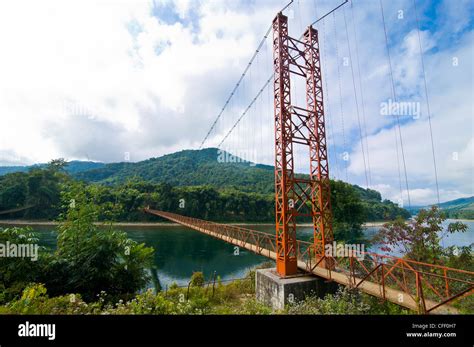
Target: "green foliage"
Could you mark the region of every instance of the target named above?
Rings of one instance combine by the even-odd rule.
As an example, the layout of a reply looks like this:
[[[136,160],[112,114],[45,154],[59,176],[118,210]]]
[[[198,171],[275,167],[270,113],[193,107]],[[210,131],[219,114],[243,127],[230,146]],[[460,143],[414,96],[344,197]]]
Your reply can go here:
[[[225,285],[221,284],[213,292],[211,288],[204,286],[193,286],[189,289],[172,286],[168,291],[155,293],[151,289],[139,294],[125,301],[121,299],[117,301],[109,300],[107,292],[101,292],[94,301],[84,301],[80,294],[70,294],[53,297],[49,297],[45,286],[41,284],[33,284],[25,288],[20,298],[0,307],[0,314],[161,314],[191,314],[195,315],[208,314],[245,314],[249,315],[270,314],[410,314],[414,313],[399,306],[365,294],[357,290],[340,287],[335,294],[327,294],[322,298],[310,296],[303,300],[287,306],[284,310],[275,311],[255,299],[255,291],[251,285],[252,279],[248,277],[245,279],[237,280]]]
[[[0,211],[12,209],[25,206],[28,195],[28,187],[27,183],[28,179],[28,175],[23,173],[13,173],[5,176],[0,177]]]
[[[63,158],[57,158],[59,159],[54,159],[49,162],[47,167],[51,170],[55,172],[58,172],[65,171],[65,170],[68,165],[67,161]]]
[[[369,189],[364,189],[356,185],[351,185],[355,191],[359,196],[364,207],[366,215],[366,221],[374,221],[393,220],[399,217],[406,219],[410,217],[410,213],[406,210],[397,206],[397,205],[392,202],[388,200],[382,200],[381,194],[375,190]]]
[[[52,219],[56,218],[59,212],[59,208],[61,185],[70,179],[63,171],[65,163],[62,159],[54,160],[47,166],[41,169],[35,168],[27,173],[15,173],[6,175],[0,177],[0,211],[15,209],[19,208],[20,210],[11,215],[16,216],[20,215],[25,218],[38,219]],[[11,218],[9,214],[4,215]]]
[[[366,314],[370,313],[370,306],[369,306],[361,300],[357,293],[350,292],[349,290],[340,288],[336,294],[327,294],[323,299],[313,296],[308,297],[304,300],[300,301],[288,306],[285,311],[289,314]]]
[[[124,163],[110,164],[94,169],[76,173],[75,177],[100,184],[89,184],[83,183],[80,187],[89,199],[102,208],[97,215],[98,220],[135,221],[157,220],[154,216],[144,214],[141,209],[146,206],[199,218],[223,222],[274,222],[275,207],[274,196],[274,172],[272,166],[258,165],[253,166],[248,163],[225,163],[217,161],[219,156],[217,149],[210,148],[199,151],[184,151],[136,163]],[[61,213],[60,191],[70,191],[71,199],[77,192],[77,185],[66,173],[75,162],[66,163],[61,159],[56,159],[48,165],[33,169],[28,173],[16,173],[0,177],[0,211],[31,205],[28,209],[11,214],[0,215],[7,219],[13,216],[35,219],[41,218],[54,219]],[[409,213],[388,201],[381,201],[380,193],[338,181],[331,182],[336,234],[341,240],[354,241],[360,238],[361,223],[367,220],[388,220],[400,216],[407,218]],[[301,218],[300,222],[310,222],[309,218]]]
[[[342,240],[351,243],[363,242],[363,234],[362,225],[366,219],[366,207],[363,205],[357,192],[350,184],[340,181],[331,181],[331,199],[334,218],[334,238],[337,240]]]
[[[97,195],[92,192],[92,197],[88,195],[89,191],[82,184],[72,183],[62,198],[64,212],[61,216],[61,222],[58,227],[58,240],[56,250],[52,253],[41,249],[40,256],[36,262],[21,258],[0,258],[1,300],[8,301],[18,295],[29,282],[44,283],[49,293],[55,296],[70,293],[80,293],[85,300],[93,300],[98,293],[107,290],[112,300],[118,297],[130,297],[145,286],[149,279],[149,270],[153,263],[153,249],[128,239],[126,233],[114,230],[111,223],[105,228],[99,228],[96,223],[99,215],[106,216],[107,204],[97,205],[94,200]],[[36,244],[38,240],[37,235],[27,228],[0,229],[0,243]],[[93,190],[99,187],[87,187]]]
[[[446,215],[448,218],[457,219],[463,219],[474,220],[474,209],[472,210],[446,210]]]
[[[31,284],[24,289],[20,298],[12,301],[0,308],[0,314],[39,314],[43,315],[54,314],[102,314],[106,306],[105,307],[103,296],[99,296],[99,300],[91,303],[86,303],[79,294],[70,294],[49,298],[46,287],[42,284]]]
[[[250,295],[242,300],[235,302],[230,302],[214,307],[212,311],[213,314],[218,314],[225,315],[223,314],[242,315],[268,315],[274,313],[271,308],[256,300],[255,295]]]
[[[167,300],[161,295],[156,295],[150,290],[148,290],[143,293],[138,295],[132,300],[125,303],[119,302],[116,306],[114,313],[119,314],[170,314],[174,313],[175,309],[175,305],[171,301]]]
[[[104,214],[104,206],[95,204],[93,198],[89,197],[81,184],[75,184],[71,189],[63,194],[63,201],[66,212],[61,216],[62,220],[58,227],[58,240],[55,255],[51,260],[51,265],[45,273],[43,279],[50,292],[56,295],[61,293],[74,292],[81,293],[86,300],[90,300],[99,292],[105,290],[112,295],[132,294],[144,287],[150,278],[147,269],[152,266],[153,249],[128,239],[126,233],[114,230],[111,224],[105,229],[100,228],[95,224],[100,213]]]
[[[429,210],[422,209],[414,219],[407,222],[401,219],[396,220],[385,224],[380,230],[374,241],[383,245],[382,250],[390,252],[395,249],[400,249],[409,259],[430,263],[441,263],[446,260],[446,256],[450,257],[453,253],[452,250],[443,248],[440,241],[448,233],[465,232],[468,226],[460,222],[450,223],[445,232],[442,224],[446,219],[445,215],[438,207],[434,206]],[[470,257],[470,250],[466,250],[463,259],[468,260],[468,253]]]
[[[242,191],[251,192],[269,193],[273,192],[273,183],[274,178],[273,167],[264,165],[257,165],[253,166],[248,163],[242,163],[222,162],[218,161],[219,153],[217,148],[208,148],[199,151],[185,150],[157,158],[153,158],[136,163],[118,163],[108,164],[103,168],[88,171],[78,174],[77,178],[92,182],[111,184],[121,184],[133,177],[139,179],[155,183],[166,183],[176,186],[185,186],[208,185],[221,188],[237,188]]]
[[[190,285],[196,287],[203,287],[205,282],[204,275],[202,272],[194,272],[192,276],[191,275]]]
[[[462,269],[469,271],[474,271],[474,256],[472,248],[472,245],[468,246],[454,246],[446,247],[443,251],[445,256],[446,266],[453,268]]]
[[[167,291],[155,293],[150,289],[127,300],[115,300],[103,291],[92,301],[84,301],[81,294],[71,294],[49,297],[46,288],[43,284],[33,284],[25,288],[21,297],[5,305],[0,307],[0,314],[227,314],[266,314],[271,313],[271,309],[257,302],[254,298],[254,292],[248,291],[249,285],[247,279],[220,286],[214,292],[210,287],[200,286],[192,286],[188,292],[187,288],[179,288],[175,286]]]
[[[358,296],[361,301],[365,304],[370,307],[370,314],[375,314],[379,315],[383,314],[390,315],[399,315],[416,314],[416,313],[396,304],[383,299],[366,294],[358,292]]]
[[[437,206],[443,211],[447,218],[458,219],[467,219],[474,220],[474,196],[470,197],[457,199],[441,203]],[[422,208],[421,207],[414,207],[409,211],[415,214]],[[423,207],[426,209],[427,207]]]
[[[404,309],[399,306],[368,295],[356,290],[340,286],[335,294],[326,294],[323,299],[313,295],[308,297],[303,300],[287,306],[284,312],[290,314],[323,314],[327,315],[334,314],[350,315],[355,314],[407,314],[410,312]]]
[[[150,194],[145,199],[152,206],[169,211],[180,212],[187,215],[207,219],[226,221],[274,221],[274,167],[266,165],[252,165],[248,163],[220,162],[218,148],[208,148],[199,151],[187,150],[135,163],[125,163],[107,164],[105,167],[80,173],[76,177],[83,180],[117,186],[128,185],[131,179],[135,182],[143,181],[159,185],[154,195]],[[336,199],[344,200],[343,192],[350,192],[349,202],[353,202],[357,199],[363,204],[354,204],[355,210],[344,209],[358,219],[363,209],[364,221],[391,220],[399,216],[406,218],[410,216],[409,212],[386,200],[382,202],[380,193],[370,189],[366,189],[341,182],[332,182],[333,187],[340,188],[341,194],[333,194],[333,204],[337,203]],[[342,220],[341,230],[352,233],[352,226],[345,225]],[[178,199],[183,199],[187,202],[184,208],[178,208]],[[336,218],[343,219],[343,215],[336,212]],[[299,175],[304,179],[307,175]]]
[[[43,268],[45,259],[44,256],[44,248],[38,246],[38,259],[15,257],[0,257],[0,302],[8,301],[20,294],[24,287],[29,283],[36,280],[38,275]],[[12,244],[19,245],[28,245],[37,246],[38,242],[38,235],[29,228],[0,228],[0,244],[5,247]]]
[[[70,174],[74,174],[99,168],[104,167],[106,164],[98,162],[86,161],[72,161],[66,162],[62,159],[55,159],[56,162],[60,161],[64,161],[66,165],[64,167],[64,171]],[[12,173],[26,173],[32,170],[37,169],[43,169],[47,167],[51,164],[51,162],[47,164],[36,164],[29,166],[0,166],[0,176]]]

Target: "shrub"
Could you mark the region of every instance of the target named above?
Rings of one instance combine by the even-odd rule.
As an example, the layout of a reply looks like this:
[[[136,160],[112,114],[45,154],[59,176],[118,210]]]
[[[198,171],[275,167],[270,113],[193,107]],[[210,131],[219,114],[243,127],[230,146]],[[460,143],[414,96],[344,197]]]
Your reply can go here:
[[[322,299],[315,296],[311,296],[303,300],[290,305],[286,308],[286,312],[290,314],[367,314],[370,310],[370,306],[363,302],[360,298],[357,292],[351,292],[347,289],[339,288],[336,294],[328,294]]]
[[[45,252],[44,247],[38,247],[38,259],[34,260],[29,258],[13,257],[8,257],[4,256],[0,257],[0,303],[9,301],[20,296],[22,291],[28,283],[36,281],[39,273],[41,273],[45,264],[44,259]],[[38,236],[31,228],[15,228],[0,228],[0,243],[6,248],[9,244],[38,246]]]
[[[48,266],[38,279],[46,285],[51,295],[60,295],[72,292],[79,292],[85,300],[92,301],[99,292],[107,290],[110,300],[121,298],[130,298],[147,284],[149,277],[147,270],[153,263],[153,249],[128,239],[126,233],[114,230],[111,224],[107,229],[100,228],[95,225],[100,210],[92,200],[86,196],[80,184],[72,185],[71,190],[63,194],[63,204],[66,211],[58,228],[58,237],[57,248],[54,254],[50,257]],[[74,200],[74,204],[69,203]]]
[[[203,287],[205,282],[205,280],[204,276],[202,272],[194,272],[190,280],[190,285],[194,287]]]

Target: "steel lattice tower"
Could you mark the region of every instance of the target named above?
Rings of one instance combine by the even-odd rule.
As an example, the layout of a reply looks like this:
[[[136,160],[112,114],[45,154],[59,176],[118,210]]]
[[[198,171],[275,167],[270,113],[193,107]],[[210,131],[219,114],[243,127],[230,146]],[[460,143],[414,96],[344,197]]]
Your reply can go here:
[[[313,254],[315,255],[315,262],[323,266],[331,266],[330,258],[324,258],[325,245],[333,241],[329,174],[325,127],[322,82],[318,34],[311,25],[305,32],[302,41],[292,38],[288,34],[288,19],[280,12],[273,21],[274,85],[275,147],[275,179],[277,272],[282,276],[294,275],[297,271],[297,256],[298,252],[296,238],[296,218],[300,216],[311,216],[313,220],[314,238]],[[293,153],[294,145],[309,146],[310,172],[309,179],[295,176],[294,168],[295,166]],[[306,79],[306,109],[292,104],[290,82],[292,74]]]

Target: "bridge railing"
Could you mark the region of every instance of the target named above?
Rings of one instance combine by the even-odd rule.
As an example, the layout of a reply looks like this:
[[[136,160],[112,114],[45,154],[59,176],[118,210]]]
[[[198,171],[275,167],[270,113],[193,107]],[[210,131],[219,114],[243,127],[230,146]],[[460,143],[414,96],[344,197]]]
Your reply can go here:
[[[329,264],[334,264],[328,271],[328,278],[332,271],[346,275],[350,287],[357,288],[365,282],[370,282],[379,285],[380,297],[386,298],[387,289],[394,289],[399,292],[397,299],[401,305],[407,299],[406,295],[418,304],[418,309],[424,313],[428,313],[444,305],[464,296],[469,296],[474,290],[474,272],[421,262],[408,259],[369,252],[356,252],[343,256],[337,256],[318,258],[314,258],[314,245],[298,240],[299,247],[304,246],[298,253],[301,260],[305,262],[310,272],[324,260]]]
[[[166,212],[151,210],[147,210],[150,212],[182,224],[186,224],[195,228],[199,228],[208,232],[214,233],[224,239],[227,238],[239,241],[242,246],[246,243],[249,244],[254,245],[256,248],[255,252],[262,255],[268,256],[269,252],[275,252],[276,247],[275,244],[275,236],[267,233],[233,225],[223,224],[207,221],[191,217],[182,216],[177,214]]]
[[[427,313],[464,296],[469,296],[474,290],[474,272],[451,268],[445,266],[420,262],[404,258],[396,257],[369,252],[355,252],[338,256],[330,256],[316,257],[313,243],[297,240],[297,259],[304,264],[307,272],[314,272],[315,268],[324,269],[326,278],[330,279],[337,273],[346,276],[344,283],[350,287],[357,288],[366,283],[375,284],[380,292],[379,296],[385,298],[391,288],[398,292],[396,300],[403,306],[404,300],[410,300],[417,303],[419,311]],[[251,245],[254,252],[273,259],[276,251],[275,238],[273,234],[254,230],[239,226],[217,223],[167,212],[146,209],[146,212],[154,214],[178,223],[182,224],[243,247]],[[324,263],[326,267],[322,267]]]

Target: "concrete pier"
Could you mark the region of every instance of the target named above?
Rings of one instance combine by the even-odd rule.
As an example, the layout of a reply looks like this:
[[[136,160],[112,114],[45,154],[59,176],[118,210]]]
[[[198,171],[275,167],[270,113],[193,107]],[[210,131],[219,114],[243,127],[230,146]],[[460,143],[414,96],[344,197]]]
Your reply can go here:
[[[284,309],[285,305],[297,302],[302,300],[306,297],[312,295],[322,296],[330,290],[330,287],[335,287],[336,283],[325,283],[324,280],[320,279],[315,276],[306,274],[297,275],[286,278],[281,278],[273,267],[269,269],[260,269],[256,271],[256,297],[258,301],[270,306],[275,310]]]

